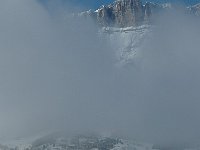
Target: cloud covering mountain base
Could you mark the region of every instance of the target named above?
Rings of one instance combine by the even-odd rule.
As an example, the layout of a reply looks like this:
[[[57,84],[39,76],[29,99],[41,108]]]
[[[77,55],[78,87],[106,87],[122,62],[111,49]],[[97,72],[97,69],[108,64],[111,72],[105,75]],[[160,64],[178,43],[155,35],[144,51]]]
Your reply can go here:
[[[6,136],[26,135],[36,133],[43,131],[52,131],[61,130],[75,132],[91,131],[116,133],[125,136],[162,144],[185,142],[192,142],[199,138],[200,134],[198,130],[200,123],[199,116],[199,97],[200,73],[198,68],[200,63],[199,57],[199,23],[196,19],[178,12],[163,14],[161,18],[158,18],[157,25],[153,30],[152,38],[146,39],[135,57],[134,65],[131,64],[121,67],[116,66],[115,50],[103,36],[99,36],[98,31],[92,21],[88,20],[70,19],[71,18],[64,19],[60,16],[51,16],[37,1],[15,0],[2,0],[0,3],[0,17],[1,21],[0,28],[0,97],[0,134]]]

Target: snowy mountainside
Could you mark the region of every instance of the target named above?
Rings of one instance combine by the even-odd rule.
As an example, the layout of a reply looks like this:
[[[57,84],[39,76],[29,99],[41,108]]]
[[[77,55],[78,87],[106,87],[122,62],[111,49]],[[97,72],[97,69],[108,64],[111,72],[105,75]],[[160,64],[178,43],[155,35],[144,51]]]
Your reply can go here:
[[[13,141],[6,145],[0,145],[0,149],[3,150],[154,150],[152,144],[147,144],[134,141],[111,137],[88,136],[86,136],[80,135],[82,136],[66,137],[51,137],[47,136],[47,137],[40,138],[31,142],[26,140],[27,139]]]
[[[138,57],[140,49],[141,49],[146,39],[151,36],[153,26],[147,25],[140,25],[142,26],[134,27],[118,28],[106,27],[102,28],[100,32],[102,35],[106,36],[107,40],[109,41],[116,53],[117,59],[120,65],[123,65],[133,63],[136,57],[137,58]]]
[[[94,135],[87,135],[65,136],[59,136],[49,135],[47,136],[35,138],[31,137],[32,138],[21,138],[9,141],[10,142],[3,143],[5,142],[0,142],[0,150],[169,150],[172,148],[162,148],[157,145],[151,144],[130,139],[125,139],[117,137],[105,137]],[[178,148],[181,150],[199,150],[200,148],[198,145],[197,147],[187,148]]]

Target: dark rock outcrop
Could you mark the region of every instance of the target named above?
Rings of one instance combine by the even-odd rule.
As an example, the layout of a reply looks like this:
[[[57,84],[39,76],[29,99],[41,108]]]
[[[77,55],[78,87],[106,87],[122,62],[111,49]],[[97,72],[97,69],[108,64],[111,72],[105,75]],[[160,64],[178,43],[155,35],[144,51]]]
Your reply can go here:
[[[101,8],[96,11],[97,13],[97,19],[102,26],[113,26],[113,25],[121,27],[134,25],[137,24],[141,23],[143,21],[144,17],[143,7],[141,1],[139,0],[119,0],[110,5],[101,7]]]
[[[160,5],[153,3],[147,2],[144,6],[141,1],[142,0],[118,0],[114,2],[114,3],[107,6],[103,6],[94,12],[96,12],[96,14],[98,23],[102,26],[114,26],[119,27],[136,26],[145,23],[150,22],[152,17],[157,12],[163,9],[162,5]]]

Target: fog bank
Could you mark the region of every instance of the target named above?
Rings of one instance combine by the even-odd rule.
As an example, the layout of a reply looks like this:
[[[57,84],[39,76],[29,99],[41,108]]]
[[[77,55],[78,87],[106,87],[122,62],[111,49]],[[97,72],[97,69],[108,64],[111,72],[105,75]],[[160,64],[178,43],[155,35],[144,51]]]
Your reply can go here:
[[[162,15],[157,19],[156,26],[153,30],[152,38],[146,40],[145,44],[141,47],[141,51],[137,53],[136,64],[132,66],[116,67],[115,51],[103,36],[99,36],[97,28],[93,22],[89,20],[76,19],[60,16],[61,12],[51,15],[38,1],[16,0],[2,0],[0,3],[0,43],[0,123],[0,135],[5,136],[14,136],[29,135],[46,131],[50,132],[61,130],[75,132],[93,131],[103,133],[114,133],[154,143],[165,144],[173,143],[192,142],[199,138],[200,134],[198,128],[200,124],[199,113],[199,99],[200,73],[198,68],[200,64],[199,55],[200,36],[199,31],[199,21],[191,16],[188,16],[181,12],[174,11]]]

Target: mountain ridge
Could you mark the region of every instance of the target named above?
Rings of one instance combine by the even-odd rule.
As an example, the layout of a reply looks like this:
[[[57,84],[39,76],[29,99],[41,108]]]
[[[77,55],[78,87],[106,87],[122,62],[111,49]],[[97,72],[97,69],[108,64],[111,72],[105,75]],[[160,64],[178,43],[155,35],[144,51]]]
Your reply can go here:
[[[98,24],[98,25],[106,27],[106,26],[123,27],[136,26],[144,24],[151,24],[154,19],[159,13],[159,12],[168,10],[174,8],[178,7],[177,6],[172,4],[173,3],[166,3],[160,4],[152,2],[146,2],[144,5],[141,0],[117,0],[112,3],[108,5],[102,6],[98,9],[94,11],[90,10],[85,12],[80,13],[79,16],[90,17],[94,19]],[[200,16],[200,3],[199,3],[192,6],[186,7],[183,10],[189,14],[193,14],[197,16]]]

